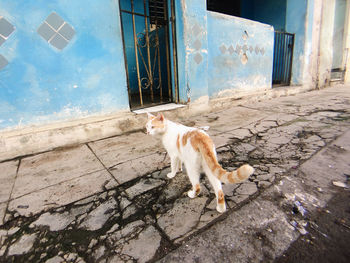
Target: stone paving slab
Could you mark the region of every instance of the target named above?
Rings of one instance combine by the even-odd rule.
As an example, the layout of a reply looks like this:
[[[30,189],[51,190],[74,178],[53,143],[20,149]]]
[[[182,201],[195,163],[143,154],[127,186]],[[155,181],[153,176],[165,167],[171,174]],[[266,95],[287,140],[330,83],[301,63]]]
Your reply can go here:
[[[9,161],[11,162],[0,163],[0,169],[1,173],[0,178],[0,225],[2,225],[4,221],[4,217],[5,215],[8,202],[11,196],[12,189],[15,182],[16,174],[18,166],[19,161]]]
[[[117,183],[105,169],[76,178],[56,184],[37,191],[32,192],[28,194],[15,199],[9,202],[9,210],[11,214],[15,213],[20,215],[27,216],[45,211],[53,207],[63,206],[91,195],[104,191],[105,188],[109,189],[117,186]]]
[[[350,96],[348,91],[349,87],[339,87],[336,93],[328,91],[332,89],[326,89],[327,91],[321,90],[323,92],[313,91],[306,93],[298,94],[294,96],[284,97],[274,101],[273,103],[269,103],[269,101],[264,101],[256,103],[253,105],[249,106],[250,108],[282,113],[294,113],[300,115],[306,115],[310,112],[324,110],[328,109],[333,110],[337,110],[344,109],[341,103],[346,103],[350,101]],[[340,96],[339,94],[341,90],[345,91]],[[312,104],[308,103],[312,99]],[[334,103],[335,100],[338,103]]]
[[[195,228],[198,223],[202,211],[207,201],[207,197],[196,197],[198,198],[191,199],[187,198],[179,199],[174,203],[174,207],[166,213],[158,218],[158,223],[159,225],[169,237],[172,240],[178,239],[185,236],[190,234]]]
[[[122,250],[122,254],[125,254],[130,256],[134,259],[141,263],[147,262],[154,257],[156,251],[160,244],[162,238],[158,231],[152,226],[149,226],[140,233],[137,238],[132,240],[124,246]]]
[[[218,149],[227,145],[229,142],[234,140],[235,138],[235,136],[231,133],[224,133],[214,134],[217,132],[209,130],[208,133],[213,141],[216,148],[217,149]]]
[[[0,224],[1,226],[4,222],[4,217],[6,213],[7,205],[7,203],[0,203]]]
[[[8,252],[8,255],[12,256],[15,255],[19,255],[27,253],[32,247],[37,236],[38,235],[33,234],[31,235],[24,235],[15,243],[11,246]]]
[[[288,244],[299,236],[290,225],[287,217],[271,202],[253,202],[236,212],[229,215],[224,224],[220,223],[214,226],[209,230],[187,242],[187,246],[183,246],[159,261],[163,263],[170,262],[202,262],[206,263],[215,262],[272,262],[272,259],[267,261],[262,254],[275,250],[280,252],[287,248],[285,244],[285,240],[281,240],[281,245],[272,247],[264,243],[263,237],[271,231],[276,239],[283,238],[288,240]],[[245,228],[248,223],[249,221],[249,226]],[[269,210],[269,213],[264,212]]]
[[[18,172],[17,178],[13,189],[12,198],[16,198],[49,186],[53,185],[94,172],[104,169],[103,165],[98,160],[85,144],[84,145],[67,150],[58,150],[40,154],[22,159]]]
[[[129,181],[139,177],[147,173],[159,170],[169,165],[169,158],[165,152],[157,153],[131,160],[115,166],[109,169],[109,170],[116,180],[121,184]]]
[[[114,137],[107,139],[99,141],[89,143],[89,145],[94,152],[99,158],[106,167],[110,168],[118,164],[120,164],[130,160],[135,159],[149,155],[158,151],[161,149],[161,143],[149,136],[142,132],[131,133],[131,134]],[[125,140],[125,136],[127,136],[128,140]]]
[[[298,118],[299,116],[294,114],[290,114],[282,113],[276,112],[278,113],[271,114],[268,116],[264,118],[264,120],[269,121],[275,121],[280,127],[280,125],[284,125]]]
[[[18,165],[18,161],[12,161],[10,162],[0,163],[0,169],[1,173],[0,178],[0,203],[7,202],[10,198],[12,188],[15,181],[16,173]]]
[[[262,110],[256,110],[238,106],[222,111],[216,113],[212,113],[195,119],[195,125],[192,125],[197,127],[204,126],[209,126],[210,130],[213,135],[240,128],[251,123],[255,122],[268,116],[269,114]]]
[[[155,179],[145,178],[136,184],[131,187],[126,189],[125,191],[130,199],[132,199],[136,196],[148,191],[154,188],[158,187],[163,184],[164,184],[164,181]]]
[[[300,171],[305,175],[303,179],[306,184],[310,184],[316,179],[308,177],[307,175],[314,173],[318,174],[317,179],[317,184],[321,189],[325,189],[329,185],[330,177],[337,177],[342,179],[343,182],[346,179],[344,175],[350,175],[350,140],[347,139],[350,138],[350,129],[338,139],[326,148],[321,150],[313,159],[313,163],[307,162],[300,167]]]

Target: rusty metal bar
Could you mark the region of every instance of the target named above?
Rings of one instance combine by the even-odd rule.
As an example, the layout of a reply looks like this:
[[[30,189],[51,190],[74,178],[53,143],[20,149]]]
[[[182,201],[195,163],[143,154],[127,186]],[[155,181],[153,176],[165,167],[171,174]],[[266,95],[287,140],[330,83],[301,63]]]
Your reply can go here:
[[[140,98],[140,102],[141,106],[143,106],[143,102],[142,93],[141,83],[139,67],[138,55],[137,48],[136,28],[135,23],[135,19],[134,14],[132,14],[133,32],[134,39],[135,51],[136,64],[138,80],[138,85]],[[131,1],[132,12],[134,13],[134,1],[132,0]]]
[[[158,26],[156,23],[156,37],[157,47],[156,45],[158,56],[158,69],[159,79],[160,95],[160,101],[163,102],[162,85],[161,71],[160,54],[160,45],[158,31]]]
[[[170,48],[169,41],[169,21],[167,22],[165,26],[165,35],[166,45],[165,49],[166,51],[167,69],[168,87],[168,93],[169,99],[167,100],[171,101],[172,92],[171,81],[171,76],[170,61],[169,46]],[[166,3],[164,6],[164,16],[168,21],[168,6]]]
[[[283,74],[283,82],[286,83],[287,81],[286,82],[287,77],[287,73],[286,69],[288,65],[288,35],[284,35],[283,38],[284,39],[283,48],[284,52],[283,57],[284,62],[285,62],[283,67],[283,71],[282,76]]]
[[[133,14],[138,16],[145,17],[145,15],[140,13],[130,11],[121,9],[121,13],[122,12],[130,14]]]
[[[176,49],[176,44],[175,25],[175,7],[174,0],[171,0],[171,16],[170,21],[172,24],[172,36],[173,58],[174,76],[175,94],[175,102],[178,103],[179,101],[178,87],[177,78],[177,63],[176,56],[177,58]]]
[[[291,39],[292,39],[291,43],[290,60],[289,66],[289,70],[288,74],[289,74],[288,82],[289,84],[291,83],[292,71],[293,60],[294,48],[295,34],[291,34]]]
[[[153,85],[153,74],[151,66],[150,50],[149,39],[149,34],[147,18],[146,4],[146,0],[144,0],[144,5],[145,21],[146,41],[147,51],[148,65],[149,71],[148,75],[150,86],[151,95],[151,99],[152,103],[154,102]]]
[[[131,88],[129,76],[129,72],[128,68],[126,52],[125,47],[125,42],[124,29],[122,25],[121,27],[122,37],[123,45],[124,49],[123,47],[124,58],[126,74],[127,82],[128,95],[130,108],[132,107],[131,102],[132,102],[131,93]],[[121,23],[123,26],[123,21],[122,12],[120,9],[120,13]]]

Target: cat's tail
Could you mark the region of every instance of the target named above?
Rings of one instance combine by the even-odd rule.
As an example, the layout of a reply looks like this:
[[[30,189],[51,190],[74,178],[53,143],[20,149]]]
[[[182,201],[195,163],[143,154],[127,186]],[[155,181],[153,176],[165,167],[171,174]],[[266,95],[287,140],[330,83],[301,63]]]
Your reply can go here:
[[[250,177],[254,172],[254,168],[248,164],[244,164],[237,169],[231,172],[227,171],[218,163],[214,148],[214,145],[210,138],[206,134],[202,133],[197,133],[197,137],[203,137],[200,139],[196,140],[196,137],[193,138],[196,146],[197,150],[201,152],[205,163],[213,174],[215,176],[221,181],[227,184],[241,183]]]
[[[236,183],[240,183],[244,181],[250,177],[254,172],[254,168],[248,164],[241,165],[238,169],[231,172],[229,172],[220,167],[222,169],[217,169],[213,171],[214,175],[221,181],[227,184],[228,183],[232,184]]]

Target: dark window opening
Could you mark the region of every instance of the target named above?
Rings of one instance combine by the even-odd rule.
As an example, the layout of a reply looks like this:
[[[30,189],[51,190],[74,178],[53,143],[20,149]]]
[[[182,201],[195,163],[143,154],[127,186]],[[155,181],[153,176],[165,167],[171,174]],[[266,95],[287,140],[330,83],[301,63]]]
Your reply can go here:
[[[241,10],[240,12],[241,6],[241,0],[207,0],[207,10],[221,13],[229,15],[237,16],[241,16]]]
[[[165,1],[163,0],[149,0],[149,4],[150,24],[153,25],[158,25],[156,26],[166,25],[167,21],[166,17]]]
[[[263,0],[265,1],[257,0],[207,0],[207,10],[221,13],[225,14],[244,18],[260,22],[271,25],[273,25],[275,30],[285,32],[286,14],[287,0]]]

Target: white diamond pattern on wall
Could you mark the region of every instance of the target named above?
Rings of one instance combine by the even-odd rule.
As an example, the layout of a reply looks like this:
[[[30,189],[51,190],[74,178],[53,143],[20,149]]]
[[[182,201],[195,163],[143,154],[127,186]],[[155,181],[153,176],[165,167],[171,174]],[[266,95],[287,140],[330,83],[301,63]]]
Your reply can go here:
[[[0,46],[4,43],[15,29],[15,27],[8,21],[3,17],[0,16]]]
[[[50,44],[54,47],[59,50],[63,50],[74,36],[75,35],[75,31],[72,26],[65,21],[56,13],[52,12],[40,26],[37,31],[38,34]]]
[[[0,70],[1,70],[6,67],[6,66],[8,63],[8,62],[5,57],[3,57],[0,53]]]
[[[9,21],[4,18],[5,17],[0,16],[0,46],[8,39],[13,32],[14,32],[15,28]],[[7,66],[8,62],[6,58],[0,54],[0,70],[4,69]]]

